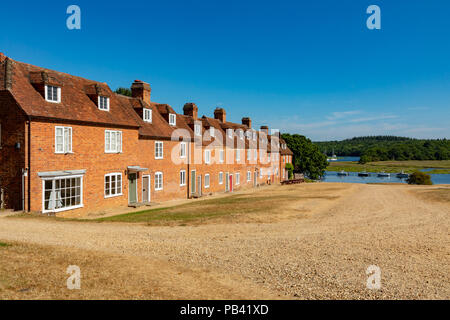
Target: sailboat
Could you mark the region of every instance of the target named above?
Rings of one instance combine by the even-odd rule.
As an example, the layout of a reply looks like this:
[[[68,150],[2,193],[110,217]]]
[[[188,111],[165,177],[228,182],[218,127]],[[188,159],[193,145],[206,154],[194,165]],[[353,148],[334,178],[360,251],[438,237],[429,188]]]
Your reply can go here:
[[[390,177],[390,174],[383,171],[382,171],[378,173],[378,177]]]
[[[399,173],[397,173],[396,177],[399,178],[403,179],[404,178],[409,178],[409,174],[403,172],[405,171],[403,170]]]
[[[327,159],[327,161],[337,161],[338,160],[336,155],[334,151],[334,148],[333,151],[332,157]]]

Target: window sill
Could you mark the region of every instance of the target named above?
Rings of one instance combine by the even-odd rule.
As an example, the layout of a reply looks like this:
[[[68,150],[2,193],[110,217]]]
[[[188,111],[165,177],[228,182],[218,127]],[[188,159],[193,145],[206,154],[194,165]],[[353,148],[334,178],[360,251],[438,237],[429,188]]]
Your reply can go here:
[[[81,205],[75,206],[64,208],[52,210],[43,210],[42,213],[56,213],[66,211],[77,209],[84,207],[84,206],[82,203]]]
[[[104,196],[105,199],[118,197],[123,196],[123,193],[120,194],[112,195],[105,196],[107,195]]]
[[[162,191],[163,189],[164,188],[156,189],[155,187],[155,191]]]
[[[163,160],[165,158],[161,157],[156,158],[155,156],[155,160]]]
[[[119,151],[121,152],[113,152],[105,151],[105,154],[121,154],[124,152]]]

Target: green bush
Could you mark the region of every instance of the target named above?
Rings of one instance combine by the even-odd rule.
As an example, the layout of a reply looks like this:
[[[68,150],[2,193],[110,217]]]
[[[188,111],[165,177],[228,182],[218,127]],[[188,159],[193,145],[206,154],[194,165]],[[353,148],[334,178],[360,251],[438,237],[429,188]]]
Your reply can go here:
[[[293,164],[289,163],[288,163],[285,165],[285,169],[288,170],[288,177],[289,179],[293,179],[293,174],[294,168]]]
[[[432,185],[431,177],[430,175],[423,172],[415,171],[417,172],[412,173],[407,180],[408,184],[423,185]]]

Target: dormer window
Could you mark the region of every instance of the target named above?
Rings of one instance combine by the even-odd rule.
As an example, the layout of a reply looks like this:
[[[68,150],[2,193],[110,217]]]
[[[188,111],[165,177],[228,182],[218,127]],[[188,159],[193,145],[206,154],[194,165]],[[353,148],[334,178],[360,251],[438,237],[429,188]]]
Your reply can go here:
[[[143,111],[143,119],[146,123],[147,122],[151,123],[152,121],[152,111],[153,110],[144,108]]]
[[[210,136],[213,137],[214,137],[215,133],[214,131],[214,127],[210,127],[209,132],[210,130]]]
[[[256,141],[257,137],[257,135],[255,131],[253,133],[253,140]]]
[[[227,129],[227,134],[229,138],[232,138],[233,132],[233,130],[231,129]]]
[[[240,139],[243,139],[243,132],[241,129],[239,132]]]
[[[176,124],[176,115],[174,114],[169,114],[169,124],[173,126],[177,125]]]
[[[59,103],[61,102],[61,88],[59,87],[47,85],[45,87],[45,100],[50,102]]]
[[[110,104],[109,102],[109,98],[104,96],[99,96],[98,99],[98,108],[101,110],[105,111],[109,111]]]
[[[201,128],[199,124],[195,124],[194,127],[194,129],[195,135],[200,136],[201,134]]]

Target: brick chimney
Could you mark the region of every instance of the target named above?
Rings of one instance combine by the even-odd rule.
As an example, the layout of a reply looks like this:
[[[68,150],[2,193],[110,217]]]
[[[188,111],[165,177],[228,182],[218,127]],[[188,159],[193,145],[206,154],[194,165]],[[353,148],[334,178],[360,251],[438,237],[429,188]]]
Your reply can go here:
[[[195,120],[199,119],[198,118],[198,108],[195,103],[186,103],[183,108],[184,115],[189,116],[190,116]]]
[[[261,125],[260,130],[266,134],[267,137],[269,134],[269,130],[268,126],[262,126]]]
[[[4,53],[0,52],[0,63],[4,61],[4,59],[5,61],[7,57],[6,57]]]
[[[151,92],[151,88],[149,84],[144,82],[140,80],[135,80],[131,87],[132,95],[132,97],[142,99],[145,103],[149,104],[150,102]]]
[[[251,128],[251,123],[252,125],[251,119],[249,117],[246,117],[242,118],[242,124],[248,126],[246,127]]]
[[[226,121],[226,113],[224,109],[222,108],[216,108],[214,112],[214,118],[219,120],[223,123],[227,122]]]

